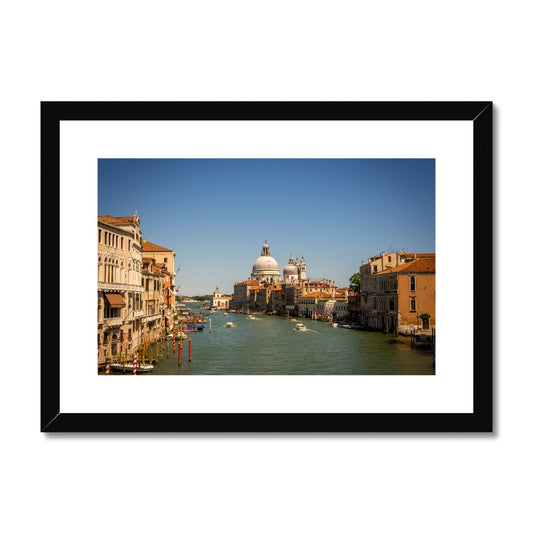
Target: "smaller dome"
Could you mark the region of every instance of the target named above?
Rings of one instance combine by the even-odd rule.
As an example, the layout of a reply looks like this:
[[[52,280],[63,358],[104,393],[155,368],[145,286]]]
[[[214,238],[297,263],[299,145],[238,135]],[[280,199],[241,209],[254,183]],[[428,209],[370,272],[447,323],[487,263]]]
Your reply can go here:
[[[291,264],[290,263],[284,267],[283,274],[285,276],[283,277],[292,275],[297,276],[298,274],[298,268],[295,266],[297,265]]]

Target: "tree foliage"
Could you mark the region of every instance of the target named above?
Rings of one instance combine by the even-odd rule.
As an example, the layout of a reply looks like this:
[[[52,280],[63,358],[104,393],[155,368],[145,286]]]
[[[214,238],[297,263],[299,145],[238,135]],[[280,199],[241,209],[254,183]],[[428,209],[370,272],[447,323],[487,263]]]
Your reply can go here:
[[[360,273],[357,272],[352,275],[349,279],[350,285],[350,289],[354,291],[354,292],[358,292],[360,291],[361,283],[361,278]]]

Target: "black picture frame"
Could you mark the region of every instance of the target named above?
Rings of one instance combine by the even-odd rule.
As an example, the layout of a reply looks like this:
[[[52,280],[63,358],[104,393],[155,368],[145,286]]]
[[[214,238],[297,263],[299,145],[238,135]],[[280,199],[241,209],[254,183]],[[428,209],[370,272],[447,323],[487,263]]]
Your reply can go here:
[[[493,428],[493,363],[492,328],[492,249],[492,212],[493,102],[162,102],[59,102],[41,102],[41,317],[41,432],[491,432]],[[59,268],[60,192],[60,122],[72,120],[81,121],[103,120],[108,121],[181,121],[225,120],[288,121],[298,120],[359,121],[469,121],[473,123],[474,250],[473,377],[473,413],[226,413],[60,413],[59,289],[61,272]]]

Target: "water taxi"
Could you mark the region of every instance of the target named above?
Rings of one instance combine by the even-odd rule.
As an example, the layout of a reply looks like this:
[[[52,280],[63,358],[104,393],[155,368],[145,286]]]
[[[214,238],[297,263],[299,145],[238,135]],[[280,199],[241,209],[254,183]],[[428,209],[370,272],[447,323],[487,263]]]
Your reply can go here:
[[[306,326],[302,323],[297,323],[294,329],[297,331],[305,331],[307,330]]]
[[[227,328],[235,327],[235,324],[232,322],[226,322],[228,323],[224,324],[224,327],[229,327]]]

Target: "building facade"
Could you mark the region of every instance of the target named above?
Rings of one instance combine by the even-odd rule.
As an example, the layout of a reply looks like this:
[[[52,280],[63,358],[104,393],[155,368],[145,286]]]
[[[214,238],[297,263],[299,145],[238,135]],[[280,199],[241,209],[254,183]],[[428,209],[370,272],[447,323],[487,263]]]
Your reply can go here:
[[[98,216],[97,233],[97,255],[98,259],[97,278],[97,342],[99,363],[117,361],[132,354],[140,345],[143,313],[142,306],[142,235],[139,218],[136,213],[129,217],[115,217],[108,215]]]
[[[226,310],[230,310],[230,304],[233,298],[232,297],[222,296],[218,286],[216,288],[210,301],[210,305],[211,309],[219,310],[217,309]]]
[[[365,277],[365,283],[363,287],[363,274],[361,273],[362,286],[361,297],[361,323],[368,327],[388,332],[405,333],[410,333],[414,328],[418,330],[429,330],[436,326],[435,307],[435,253],[413,254],[402,253],[399,258],[398,265],[388,268],[381,269],[376,272]]]

